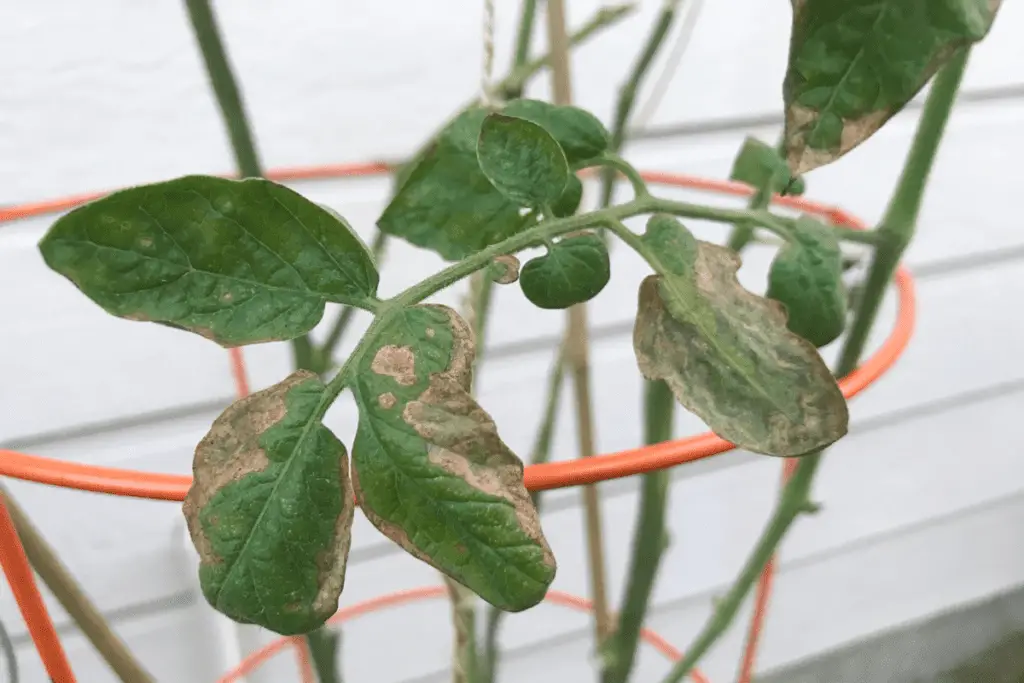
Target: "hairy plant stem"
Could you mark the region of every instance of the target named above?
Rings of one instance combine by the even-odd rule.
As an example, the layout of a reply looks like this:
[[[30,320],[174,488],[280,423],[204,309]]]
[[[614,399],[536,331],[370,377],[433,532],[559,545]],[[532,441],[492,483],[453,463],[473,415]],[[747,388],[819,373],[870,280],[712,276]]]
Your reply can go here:
[[[579,456],[585,458],[595,455],[595,427],[593,419],[593,401],[590,380],[587,310],[585,303],[570,307],[567,316],[567,327],[564,340],[567,361],[573,380]],[[590,579],[590,588],[594,616],[596,643],[601,644],[611,632],[611,618],[607,597],[603,529],[599,493],[596,484],[582,486]],[[572,104],[571,69],[569,59],[569,41],[566,29],[564,0],[547,0],[546,6],[548,43],[551,56],[551,67],[553,102],[557,105],[568,105]]]
[[[654,59],[661,48],[673,22],[681,0],[675,0],[664,3],[641,52],[626,82],[619,91],[611,132],[611,143],[610,150],[614,153],[619,153],[624,143],[625,133],[629,118],[635,105],[636,94]],[[609,206],[613,194],[615,176],[614,169],[604,169],[601,177],[600,206],[603,208]]]
[[[34,525],[27,514],[4,487],[0,484],[0,498],[8,511],[30,564],[74,622],[119,679],[124,683],[154,683],[155,679],[149,674],[113,630],[97,607],[92,603],[53,549]]]
[[[216,20],[209,0],[184,0],[197,42],[204,60],[208,76],[226,126],[238,168],[240,177],[262,177],[263,173],[239,88],[227,56]],[[316,371],[313,346],[308,335],[301,335],[291,341],[295,368]],[[325,669],[319,660],[327,656],[326,650],[318,645],[325,639],[307,638],[307,642],[317,671]],[[336,681],[321,681],[321,683],[340,683]]]
[[[836,376],[845,376],[856,368],[883,298],[896,268],[913,235],[926,184],[967,63],[970,50],[964,49],[952,58],[935,77],[899,181],[878,231],[892,238],[878,245],[873,257],[864,291],[842,350],[836,370]],[[793,475],[783,489],[775,511],[767,527],[731,588],[719,601],[712,617],[662,683],[678,683],[694,668],[701,658],[728,628],[744,599],[793,522],[803,513],[813,510],[809,496],[810,486],[825,451],[818,451],[802,457]]]

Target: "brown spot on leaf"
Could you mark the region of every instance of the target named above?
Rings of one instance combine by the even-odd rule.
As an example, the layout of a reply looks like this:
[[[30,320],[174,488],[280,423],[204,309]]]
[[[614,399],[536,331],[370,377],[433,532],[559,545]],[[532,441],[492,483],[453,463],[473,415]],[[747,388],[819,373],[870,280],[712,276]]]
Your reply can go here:
[[[264,471],[270,463],[266,454],[259,444],[260,437],[271,427],[283,419],[286,413],[285,396],[295,386],[317,376],[307,371],[298,371],[279,383],[234,402],[217,417],[210,429],[195,449],[193,464],[193,481],[184,500],[182,509],[193,541],[203,563],[221,561],[214,554],[200,523],[201,512],[212,497],[222,488],[251,474]]]
[[[319,589],[312,606],[314,612],[328,616],[337,611],[339,597],[344,587],[347,562],[351,541],[351,530],[354,519],[355,504],[353,487],[347,455],[343,448],[339,469],[339,477],[341,492],[341,511],[336,520],[332,544],[317,555],[316,562],[318,573],[318,583]]]
[[[435,337],[436,332],[434,328],[428,327],[425,330],[426,337],[431,339]]]
[[[226,303],[228,303],[232,301],[234,297],[232,292],[228,291],[229,292],[225,292],[221,297],[221,300]]]
[[[505,285],[513,283],[518,280],[520,271],[520,262],[516,256],[512,255],[503,255],[495,258],[491,266],[491,275],[494,282],[498,284]]]
[[[416,383],[415,364],[415,357],[411,347],[405,346],[385,345],[377,351],[371,364],[371,370],[379,375],[392,377],[400,386],[411,386]]]
[[[387,392],[378,396],[378,404],[381,408],[385,409],[389,409],[395,406],[397,400],[394,394]]]

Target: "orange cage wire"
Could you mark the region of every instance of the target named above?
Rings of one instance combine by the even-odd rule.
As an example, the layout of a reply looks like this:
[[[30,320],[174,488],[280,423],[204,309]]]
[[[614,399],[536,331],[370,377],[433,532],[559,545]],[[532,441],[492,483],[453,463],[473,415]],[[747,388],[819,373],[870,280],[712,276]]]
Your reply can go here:
[[[732,450],[734,446],[710,432],[659,444],[581,459],[526,466],[524,479],[527,489],[534,491],[583,485],[677,466]],[[50,485],[119,496],[174,501],[182,501],[192,481],[188,476],[146,472],[82,464],[0,449],[0,475]],[[45,668],[55,683],[75,683],[75,678],[37,586],[31,568],[6,507],[0,501],[0,563]],[[898,295],[897,320],[885,341],[875,353],[838,383],[846,399],[852,398],[882,376],[899,358],[912,337],[915,319],[915,296],[913,278],[902,266],[894,277]],[[741,662],[738,683],[749,683],[765,618],[775,568],[773,559],[765,566],[756,589],[754,609]],[[390,165],[380,162],[277,169],[266,174],[273,181],[319,180],[378,175],[391,171]],[[642,177],[649,183],[737,196],[751,195],[753,189],[741,183],[663,172],[643,172]],[[303,683],[315,683],[315,677],[302,638],[282,638],[251,655],[218,683],[231,683],[289,645],[294,645]],[[414,589],[380,597],[341,609],[331,621],[344,621],[377,609],[442,596],[444,589],[440,586]],[[0,223],[63,212],[107,193],[91,193],[59,199],[0,208]],[[797,197],[773,197],[774,204],[814,214],[835,224],[865,230],[867,224],[838,208]],[[247,396],[249,389],[242,349],[229,349],[237,396]],[[551,590],[545,601],[586,612],[591,606],[588,600]],[[672,661],[681,653],[655,633],[645,629],[643,639]],[[783,462],[783,481],[792,473],[797,461],[789,458]],[[695,683],[709,683],[696,669],[690,676]]]

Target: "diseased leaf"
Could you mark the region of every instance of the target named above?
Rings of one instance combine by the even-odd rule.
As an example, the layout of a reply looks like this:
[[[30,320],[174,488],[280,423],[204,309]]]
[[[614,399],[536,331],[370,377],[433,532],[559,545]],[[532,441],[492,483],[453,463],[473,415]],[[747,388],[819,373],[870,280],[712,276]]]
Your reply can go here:
[[[606,286],[610,278],[610,265],[607,247],[599,237],[592,233],[565,238],[553,245],[547,254],[528,261],[523,267],[520,274],[520,285],[525,296],[536,306],[546,309],[563,309],[592,299]]]
[[[558,218],[563,218],[571,216],[575,214],[581,204],[583,192],[583,187],[582,183],[576,175],[570,174],[567,183],[560,196],[551,207],[553,215]]]
[[[810,217],[803,216],[795,222],[794,236],[796,241],[788,243],[781,248],[774,259],[769,272],[769,283],[766,296],[783,304],[787,312],[787,328],[820,348],[837,339],[845,328],[847,296],[842,278],[843,272],[842,256],[838,240],[828,227]]]
[[[482,123],[488,111],[475,107],[458,115],[408,170],[403,171],[403,179],[396,194],[379,219],[378,226],[381,231],[437,253],[446,260],[459,260],[519,232],[533,219],[520,214],[520,206],[503,195],[481,171],[477,157],[477,145]]]
[[[511,200],[523,206],[538,209],[552,205],[561,197],[569,178],[569,170],[565,156],[560,146],[544,128],[527,120],[495,113],[487,116],[482,123],[477,152],[481,169],[495,187]]]
[[[235,402],[222,413],[196,449],[193,471],[195,477],[182,506],[191,536],[200,558],[199,578],[204,596],[213,607],[238,622],[257,624],[283,635],[306,633],[322,625],[336,611],[344,583],[354,506],[345,446],[319,421],[325,386],[314,373],[300,370],[274,386]]]
[[[813,346],[786,329],[786,319],[780,305],[745,290],[735,278],[740,258],[728,249],[697,240],[671,217],[655,216],[650,220],[642,241],[658,275],[648,276],[641,285],[633,341],[640,370],[648,380],[665,380],[680,403],[705,421],[714,432],[743,449],[780,456],[799,456],[834,442],[847,432],[848,410],[838,386]]]
[[[363,306],[374,299],[379,277],[369,250],[343,220],[287,188],[262,179],[231,180],[200,176],[187,177],[123,190],[77,208],[56,221],[39,244],[47,265],[67,278],[109,313],[124,318],[157,322],[198,333],[228,347],[259,342],[291,339],[306,333],[320,321],[327,301]]]
[[[801,174],[835,160],[867,139],[908,102],[958,49],[981,40],[988,33],[1001,0],[793,0],[793,23],[788,66],[784,84],[786,157],[794,173]]]
[[[730,179],[744,183],[758,189],[763,188],[770,193],[779,193],[799,195],[803,193],[803,179],[794,178],[786,162],[774,148],[753,137],[747,137],[733,163]]]
[[[504,255],[495,258],[488,268],[488,274],[493,282],[504,285],[514,283],[519,279],[520,263],[517,257],[513,255]]]
[[[539,517],[523,484],[523,464],[500,439],[494,422],[469,394],[474,348],[470,327],[451,308],[438,305],[420,305],[394,313],[381,330],[378,342],[361,358],[352,388],[361,413],[353,450],[353,479],[357,498],[368,519],[387,536],[415,556],[455,579],[495,606],[508,611],[520,611],[539,603],[556,574],[555,560],[541,530]]]
[[[569,163],[574,164],[590,160],[600,155],[608,149],[611,143],[611,136],[602,123],[594,116],[585,110],[572,106],[560,106],[539,100],[517,99],[508,103],[503,110],[504,114],[517,117],[531,121],[545,128],[561,146]]]

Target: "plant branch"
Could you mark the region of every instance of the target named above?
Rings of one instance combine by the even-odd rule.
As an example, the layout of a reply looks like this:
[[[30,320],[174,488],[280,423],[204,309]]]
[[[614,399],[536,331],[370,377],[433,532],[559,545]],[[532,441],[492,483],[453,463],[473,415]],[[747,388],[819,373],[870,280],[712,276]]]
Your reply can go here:
[[[635,8],[635,3],[624,4],[602,7],[585,24],[568,36],[569,47],[575,47],[584,42],[602,29],[616,23],[630,14]],[[549,53],[529,61],[512,71],[499,85],[500,90],[506,94],[521,92],[524,84],[529,78],[550,65],[553,61],[553,55]]]
[[[603,664],[602,683],[626,683],[634,665],[641,631],[662,557],[668,545],[666,519],[671,476],[669,470],[659,470],[643,475],[641,487],[640,512],[633,538],[628,580],[615,634],[608,640],[602,654]],[[667,383],[660,381],[646,381],[644,412],[645,420],[645,445],[651,445],[671,440],[675,399]]]
[[[241,177],[262,177],[263,173],[236,79],[231,68],[209,0],[184,0],[199,48],[203,57],[210,83],[215,94],[230,140],[238,168]],[[293,354],[296,367],[300,369],[312,369],[314,351],[307,335],[302,335],[292,340]]]
[[[581,457],[589,457],[595,454],[592,390],[590,386],[589,347],[587,324],[587,309],[585,304],[576,304],[568,310],[565,340],[566,356],[573,381],[579,452]],[[591,484],[583,487],[584,514],[588,548],[588,558],[595,625],[596,642],[600,645],[611,633],[611,618],[608,606],[600,500],[597,485]],[[551,55],[551,68],[553,100],[556,105],[568,105],[572,103],[571,72],[569,57],[569,41],[566,29],[564,0],[547,0],[547,12],[548,42]]]
[[[861,355],[883,299],[883,295],[904,251],[913,237],[927,182],[969,58],[970,50],[965,47],[938,72],[933,82],[903,169],[886,212],[876,232],[885,241],[875,249],[871,268],[864,286],[857,321],[851,328],[839,363],[853,369]]]
[[[620,90],[616,106],[611,133],[612,138],[610,150],[616,154],[620,152],[624,142],[625,132],[631,114],[634,107],[637,91],[661,48],[673,22],[681,0],[672,0],[664,3],[645,44],[626,82]],[[610,169],[606,169],[601,177],[600,207],[604,208],[610,205],[614,184],[614,172]]]
[[[880,228],[879,233],[895,236],[889,241],[878,245],[869,272],[866,286],[837,365],[836,375],[842,377],[855,370],[893,272],[911,239],[927,181],[966,66],[969,50],[965,49],[952,58],[937,75],[926,103],[900,179]],[[793,522],[812,507],[808,497],[814,474],[825,451],[817,451],[802,458],[789,482],[784,486],[779,503],[768,526],[738,577],[682,660],[675,665],[663,683],[679,683],[730,625],[742,602]]]
[[[518,28],[513,64],[513,70],[523,67],[528,62],[536,14],[537,0],[523,0]],[[505,87],[504,92],[506,99],[515,99],[522,96],[526,81],[523,81],[513,88]]]
[[[92,603],[54,551],[33,524],[30,518],[1,484],[0,497],[8,510],[27,557],[33,568],[85,636],[123,683],[154,683],[155,679],[147,672],[109,625],[101,613]]]

